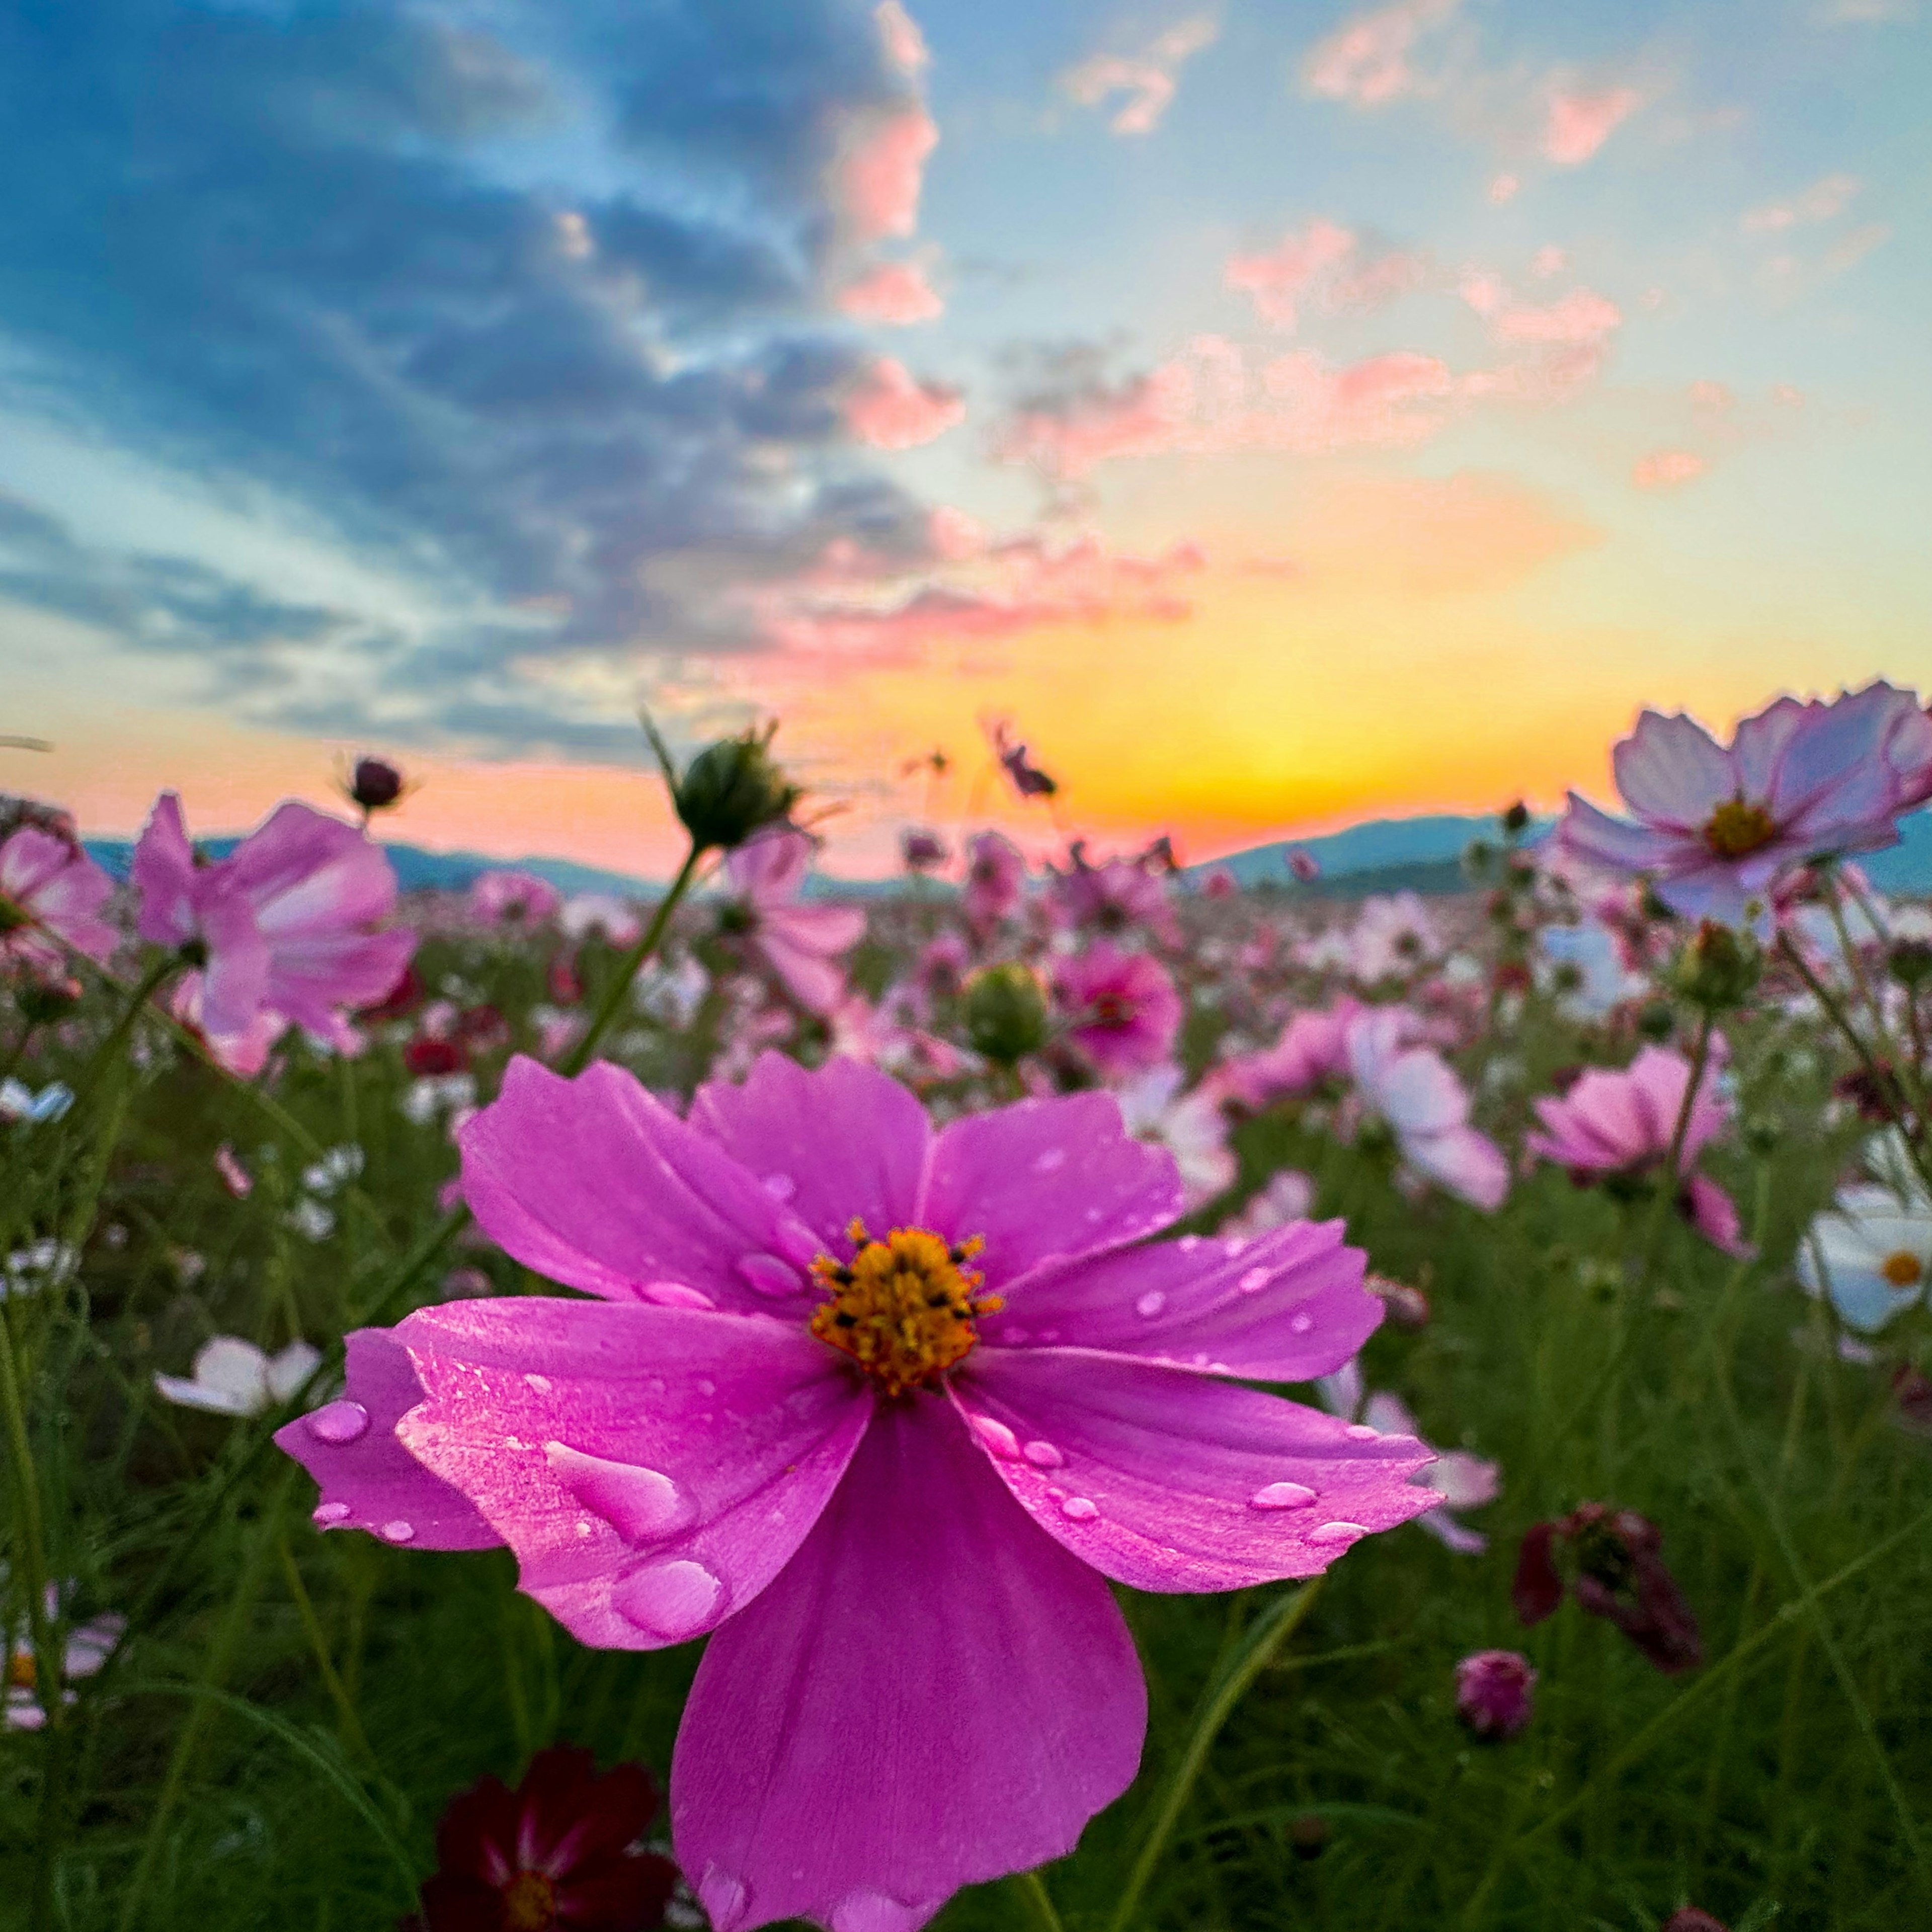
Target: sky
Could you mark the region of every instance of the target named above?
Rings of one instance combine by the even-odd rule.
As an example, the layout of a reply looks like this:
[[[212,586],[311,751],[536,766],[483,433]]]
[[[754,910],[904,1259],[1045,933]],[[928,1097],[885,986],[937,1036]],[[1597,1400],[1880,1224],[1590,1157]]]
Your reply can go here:
[[[344,758],[379,751],[418,781],[388,834],[436,848],[554,855],[661,875],[677,844],[635,717],[645,706],[681,746],[776,716],[780,749],[826,805],[830,870],[887,871],[904,825],[1003,824],[1037,851],[1070,831],[1121,849],[1166,832],[1190,860],[1364,819],[1606,793],[1608,748],[1646,703],[1725,723],[1779,692],[1931,680],[1932,8],[1909,0],[1233,0],[1207,8],[991,0],[20,0],[0,25],[0,728],[55,748],[0,752],[0,788],[58,798],[101,835],[133,832],[162,786],[181,791],[196,831],[242,830],[285,795],[325,802]],[[1002,724],[1061,785],[1052,812],[1007,794],[988,746]]]

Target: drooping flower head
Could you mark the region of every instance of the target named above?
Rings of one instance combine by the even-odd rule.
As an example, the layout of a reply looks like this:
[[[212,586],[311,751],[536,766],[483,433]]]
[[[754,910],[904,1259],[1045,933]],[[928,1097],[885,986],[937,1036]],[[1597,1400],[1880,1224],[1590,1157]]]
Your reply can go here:
[[[766,830],[730,851],[726,862],[728,878],[737,897],[727,914],[728,928],[744,937],[800,1004],[818,1014],[830,1013],[845,995],[847,976],[835,960],[864,936],[866,914],[856,907],[806,904],[799,899],[817,847],[809,835],[786,825]]]
[[[294,801],[282,804],[224,859],[202,863],[189,844],[178,797],[165,792],[158,801],[134,852],[131,876],[141,898],[138,928],[142,939],[180,948],[194,964],[176,989],[176,1012],[200,1028],[223,1064],[244,1075],[259,1071],[276,1038],[291,1024],[343,1052],[359,1044],[346,1013],[383,999],[404,974],[416,942],[413,932],[376,928],[394,910],[398,884],[387,857],[362,831]]]
[[[1570,855],[1614,872],[1648,876],[1662,900],[1682,915],[1742,925],[1767,905],[1780,878],[1811,859],[1876,850],[1898,842],[1897,818],[1932,794],[1932,723],[1912,693],[1880,682],[1828,703],[1784,698],[1738,724],[1730,745],[1724,747],[1688,716],[1646,711],[1612,754],[1616,781],[1631,818],[1617,820],[1573,793],[1558,837]]]
[[[1560,1520],[1534,1525],[1523,1537],[1511,1597],[1520,1622],[1531,1627],[1554,1613],[1567,1589],[1584,1610],[1612,1622],[1661,1672],[1673,1676],[1696,1667],[1703,1661],[1701,1636],[1696,1616],[1661,1557],[1662,1534],[1654,1524],[1634,1510],[1588,1502]],[[1568,1574],[1558,1563],[1559,1552],[1567,1558]]]
[[[1534,1104],[1542,1126],[1526,1138],[1526,1151],[1566,1168],[1581,1184],[1602,1182],[1626,1186],[1654,1174],[1668,1160],[1680,1117],[1684,1124],[1674,1181],[1681,1211],[1712,1244],[1740,1258],[1751,1251],[1742,1238],[1737,1210],[1724,1190],[1695,1169],[1700,1154],[1728,1124],[1731,1105],[1715,1087],[1724,1048],[1721,1036],[1714,1035],[1712,1057],[1686,1113],[1685,1100],[1692,1069],[1684,1056],[1672,1049],[1646,1046],[1628,1069],[1586,1070],[1564,1096],[1540,1097]]]
[[[0,844],[0,963],[19,964],[41,974],[57,974],[65,967],[64,946],[70,946],[96,961],[106,961],[119,940],[115,928],[98,915],[112,890],[112,880],[76,844],[38,825],[26,823],[14,830]]]
[[[488,1234],[525,1264],[592,1299],[506,1298],[434,1307],[350,1340],[347,1394],[278,1438],[321,1479],[320,1520],[430,1549],[508,1542],[526,1591],[587,1644],[647,1650],[712,1634],[683,1717],[670,1784],[676,1854],[719,1932],[802,1916],[844,1932],[915,1932],[958,1887],[1059,1857],[1135,1774],[1146,1710],[1140,1670],[1108,1580],[1158,1591],[1211,1591],[1316,1574],[1363,1535],[1409,1519],[1432,1499],[1408,1482],[1426,1450],[1240,1384],[1308,1380],[1353,1354],[1382,1312],[1338,1225],[1294,1224],[1258,1239],[1146,1242],[1183,1204],[1172,1160],[1129,1138],[1104,1093],[1027,1102],[933,1129],[914,1096],[875,1070],[835,1059],[814,1072],[766,1054],[742,1086],[707,1085],[682,1120],[608,1064],[568,1082],[524,1059],[462,1136],[464,1193]]]
[[[1105,1075],[1126,1075],[1157,1065],[1169,1056],[1183,1017],[1183,1002],[1172,978],[1159,961],[1144,953],[1122,952],[1105,938],[1094,941],[1084,952],[1061,961],[1054,974],[1054,993],[1069,1022],[1069,1036]]]

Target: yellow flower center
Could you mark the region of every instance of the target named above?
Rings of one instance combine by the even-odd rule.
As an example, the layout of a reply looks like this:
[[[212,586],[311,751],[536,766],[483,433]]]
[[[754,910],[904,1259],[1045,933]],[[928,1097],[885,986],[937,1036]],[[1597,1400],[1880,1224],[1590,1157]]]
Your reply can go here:
[[[894,1397],[910,1388],[934,1386],[941,1376],[970,1352],[978,1340],[975,1321],[1001,1308],[1000,1298],[978,1294],[984,1276],[964,1265],[984,1247],[980,1237],[956,1246],[926,1228],[896,1228],[882,1240],[869,1238],[862,1221],[855,1218],[847,1232],[856,1250],[850,1262],[842,1264],[822,1255],[812,1263],[812,1274],[829,1297],[813,1311],[810,1326],[815,1336],[847,1355]]]
[[[1918,1255],[1901,1250],[1886,1256],[1879,1270],[1890,1285],[1901,1289],[1918,1285],[1924,1276],[1924,1266]]]
[[[528,1870],[520,1872],[502,1892],[502,1932],[550,1932],[556,1921],[554,1888],[549,1878],[539,1872]]]
[[[1718,858],[1730,860],[1742,859],[1768,844],[1777,835],[1777,825],[1764,807],[1737,796],[1718,806],[1703,830],[1704,842]]]
[[[5,1681],[9,1688],[32,1690],[37,1684],[37,1667],[32,1652],[22,1650],[13,1652],[8,1660]]]

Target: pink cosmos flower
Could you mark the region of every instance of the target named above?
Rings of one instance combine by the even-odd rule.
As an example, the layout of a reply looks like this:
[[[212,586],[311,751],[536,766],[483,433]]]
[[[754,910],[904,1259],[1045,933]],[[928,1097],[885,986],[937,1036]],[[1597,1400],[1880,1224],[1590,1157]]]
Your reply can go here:
[[[178,796],[165,792],[157,802],[133,856],[132,880],[140,896],[138,932],[144,940],[184,949],[196,964],[176,987],[176,1015],[200,1028],[222,1064],[244,1076],[259,1072],[276,1039],[292,1024],[344,1052],[361,1044],[344,1013],[382,1000],[404,974],[416,942],[412,931],[372,929],[395,908],[397,881],[386,856],[362,831],[294,801],[283,803],[224,860],[200,864],[189,844]]]
[[[77,846],[38,826],[25,824],[0,844],[0,962],[16,962],[41,972],[58,973],[66,964],[63,943],[100,962],[110,958],[119,938],[114,928],[97,915],[113,889],[109,877]]]
[[[1505,1741],[1520,1734],[1527,1726],[1533,1713],[1532,1692],[1538,1674],[1521,1654],[1493,1648],[1472,1654],[1460,1660],[1456,1666],[1456,1707],[1459,1718],[1474,1736],[1486,1741]]]
[[[866,915],[860,908],[801,904],[797,900],[816,848],[809,835],[786,825],[760,835],[730,851],[726,861],[728,876],[739,898],[728,916],[733,928],[742,933],[792,996],[811,1012],[828,1014],[845,995],[846,974],[833,961],[864,936]]]
[[[1612,754],[1617,785],[1633,819],[1617,820],[1572,793],[1558,837],[1568,854],[1617,872],[1649,875],[1660,897],[1683,916],[1741,924],[1769,899],[1775,882],[1789,870],[1814,857],[1876,850],[1898,842],[1897,818],[1932,794],[1932,723],[1912,693],[1880,682],[1828,703],[1783,698],[1738,725],[1730,746],[1721,746],[1690,717],[1646,710]]]
[[[1026,863],[1018,848],[999,832],[988,831],[976,835],[968,842],[968,869],[964,896],[965,915],[975,926],[985,927],[998,922],[1016,910],[1024,898]]]
[[[1125,1075],[1156,1065],[1168,1058],[1183,1017],[1183,1003],[1171,977],[1160,962],[1144,953],[1124,953],[1105,939],[1096,940],[1084,952],[1060,962],[1054,976],[1054,995],[1068,1016],[1070,1036],[1105,1075]]]
[[[947,848],[938,835],[922,827],[908,828],[902,835],[902,854],[903,862],[908,870],[919,874],[932,872],[944,865],[949,856]]]
[[[1215,1083],[1226,1096],[1258,1111],[1279,1099],[1306,1096],[1330,1081],[1346,1078],[1349,1070],[1347,1040],[1349,1027],[1365,1008],[1352,998],[1344,997],[1326,1009],[1303,1011],[1294,1016],[1274,1046],[1226,1064]]]
[[[1362,1535],[1408,1520],[1430,1500],[1407,1481],[1424,1451],[1239,1384],[1307,1380],[1353,1354],[1382,1313],[1339,1223],[1294,1225],[1254,1242],[1146,1242],[1182,1205],[1173,1162],[1126,1136],[1112,1097],[1093,1093],[1023,1102],[934,1130],[913,1096],[876,1070],[836,1059],[814,1072],[767,1054],[743,1086],[702,1088],[683,1121],[608,1063],[568,1082],[522,1058],[462,1137],[464,1190],[484,1229],[526,1265],[594,1299],[513,1298],[428,1309],[351,1340],[346,1396],[278,1437],[322,1481],[320,1518],[425,1548],[509,1544],[525,1589],[590,1645],[650,1649],[712,1634],[685,1711],[670,1780],[676,1853],[719,1932],[805,1916],[844,1932],[914,1932],[958,1887],[1060,1857],[1135,1774],[1145,1720],[1141,1671],[1108,1580],[1162,1592],[1208,1592],[1317,1574]]]
[[[1667,1160],[1691,1073],[1689,1060],[1674,1050],[1649,1046],[1622,1071],[1592,1069],[1582,1074],[1563,1096],[1544,1096],[1534,1103],[1542,1126],[1525,1142],[1526,1152],[1567,1168],[1580,1184],[1630,1183],[1652,1174]],[[1714,1089],[1724,1046],[1719,1037],[1688,1116],[1678,1162],[1679,1207],[1699,1232],[1721,1250],[1740,1259],[1754,1252],[1741,1238],[1739,1216],[1726,1192],[1694,1169],[1703,1149],[1724,1130],[1730,1115],[1730,1103]]]
[[[498,868],[484,872],[472,883],[465,908],[471,920],[482,926],[516,925],[535,926],[556,916],[564,903],[562,892],[546,880],[528,872],[515,868]]]
[[[1163,878],[1139,864],[1116,858],[1096,867],[1087,863],[1076,847],[1074,869],[1054,878],[1051,904],[1057,920],[1067,928],[1115,934],[1142,928],[1169,941],[1178,936]]]
[[[1362,1012],[1348,1024],[1346,1043],[1356,1101],[1393,1132],[1405,1168],[1486,1211],[1494,1211],[1507,1194],[1509,1182],[1508,1164],[1492,1141],[1468,1124],[1469,1099],[1460,1082],[1437,1052],[1406,1042],[1416,1021],[1403,1008],[1384,1006]]]

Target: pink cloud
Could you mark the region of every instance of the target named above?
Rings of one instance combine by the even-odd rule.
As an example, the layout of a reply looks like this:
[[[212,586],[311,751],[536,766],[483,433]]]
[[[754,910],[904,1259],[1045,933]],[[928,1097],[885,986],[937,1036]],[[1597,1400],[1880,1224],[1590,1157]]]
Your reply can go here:
[[[1552,304],[1541,305],[1510,302],[1482,313],[1487,314],[1492,333],[1505,343],[1584,345],[1599,344],[1622,323],[1622,313],[1615,304],[1588,288],[1578,287]]]
[[[1303,79],[1306,91],[1318,96],[1345,101],[1358,108],[1374,106],[1426,90],[1431,84],[1415,70],[1408,57],[1418,40],[1446,22],[1456,11],[1460,0],[1399,0],[1397,4],[1356,15],[1310,50],[1303,63]]]
[[[1826,175],[1789,202],[1767,203],[1750,209],[1741,218],[1740,226],[1745,232],[1777,232],[1802,224],[1830,220],[1843,213],[1863,185],[1858,177],[1843,172]]]
[[[898,0],[881,0],[873,14],[887,58],[907,75],[917,74],[928,64],[930,56],[921,30]]]
[[[1680,448],[1654,452],[1638,460],[1631,471],[1631,482],[1638,488],[1651,491],[1675,490],[1701,476],[1708,467],[1706,458],[1694,452]]]
[[[1642,104],[1643,95],[1634,88],[1616,87],[1592,92],[1556,91],[1549,98],[1541,148],[1546,159],[1562,166],[1579,166],[1594,156],[1617,127]]]
[[[1519,178],[1513,173],[1502,172],[1491,180],[1487,190],[1488,198],[1492,204],[1502,205],[1514,198],[1521,187]]]
[[[924,167],[939,138],[937,126],[923,106],[914,104],[870,122],[850,141],[836,167],[835,198],[856,238],[867,242],[888,236],[910,235],[916,229]]]
[[[1219,23],[1209,14],[1184,20],[1156,38],[1137,56],[1097,55],[1064,71],[1060,85],[1080,106],[1097,106],[1117,93],[1128,95],[1108,124],[1114,134],[1130,136],[1147,135],[1156,128],[1176,94],[1179,70],[1186,60],[1215,41],[1219,34]]]
[[[840,311],[859,321],[891,326],[910,325],[934,319],[943,313],[944,303],[927,280],[923,268],[916,264],[882,262],[841,290],[835,299]]]
[[[1304,299],[1315,299],[1326,312],[1365,313],[1383,305],[1420,283],[1427,272],[1420,257],[1396,250],[1371,261],[1358,261],[1358,239],[1351,232],[1318,218],[1300,236],[1291,232],[1274,250],[1262,254],[1231,256],[1224,271],[1224,285],[1231,290],[1250,294],[1261,319],[1287,330],[1295,327]]]
[[[1694,408],[1701,412],[1717,416],[1729,412],[1735,404],[1735,396],[1728,386],[1720,382],[1707,379],[1694,382],[1689,387],[1689,398]]]
[[[1562,272],[1569,264],[1566,250],[1552,244],[1540,248],[1531,262],[1530,272],[1533,278],[1546,279]]]
[[[1194,412],[1197,386],[1192,373],[1180,363],[1168,363],[1112,388],[1099,388],[1053,410],[1024,410],[1015,417],[997,441],[996,452],[1006,462],[1031,464],[1054,475],[1082,476],[1102,461],[1159,453],[1178,447]]]
[[[847,426],[859,440],[883,449],[902,450],[928,442],[964,420],[966,409],[959,392],[940,385],[920,382],[896,359],[884,356],[874,362],[844,400]]]
[[[979,520],[952,506],[939,506],[932,510],[928,518],[928,539],[936,555],[948,562],[959,562],[980,554],[987,548],[986,530]]]
[[[1828,273],[1836,274],[1847,271],[1874,250],[1890,240],[1893,232],[1889,224],[1873,222],[1856,230],[1835,244],[1825,256],[1825,266]]]

